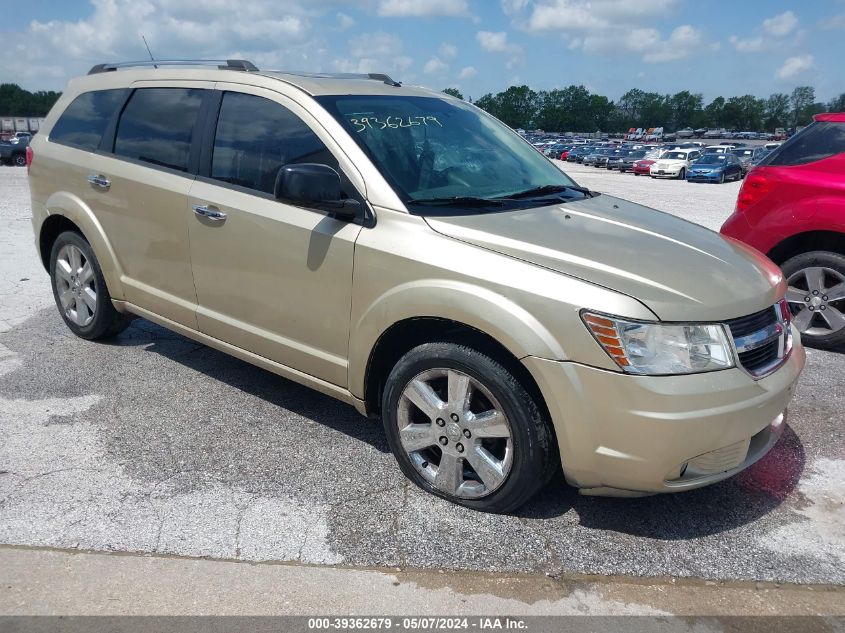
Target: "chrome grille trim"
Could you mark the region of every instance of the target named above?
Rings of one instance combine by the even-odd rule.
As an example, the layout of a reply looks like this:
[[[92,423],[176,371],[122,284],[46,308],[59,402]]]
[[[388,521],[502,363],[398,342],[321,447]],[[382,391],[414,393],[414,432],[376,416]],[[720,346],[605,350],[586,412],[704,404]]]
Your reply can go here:
[[[778,369],[788,358],[791,352],[790,338],[791,334],[789,323],[783,319],[779,305],[775,305],[753,314],[726,321],[737,365],[755,380],[761,379]]]

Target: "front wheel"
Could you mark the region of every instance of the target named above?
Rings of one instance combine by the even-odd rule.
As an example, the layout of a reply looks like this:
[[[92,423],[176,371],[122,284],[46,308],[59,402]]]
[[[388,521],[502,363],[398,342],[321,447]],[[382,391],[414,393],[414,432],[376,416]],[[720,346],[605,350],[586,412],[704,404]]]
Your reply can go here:
[[[793,322],[801,333],[802,342],[809,346],[824,349],[833,349],[845,346],[845,256],[837,253],[822,251],[814,251],[795,256],[786,261],[781,267],[787,279],[788,288],[786,297],[793,314]]]
[[[513,510],[531,498],[553,474],[557,463],[553,435],[536,402],[509,370],[492,358],[472,348],[448,342],[437,342],[419,345],[403,356],[389,374],[382,401],[383,420],[389,444],[404,474],[422,489],[459,505],[486,512],[503,513]]]
[[[686,173],[685,168],[681,168],[678,175],[678,179],[682,179],[681,180],[685,179]]]
[[[725,182],[725,175],[723,171],[720,175],[718,182],[718,184],[724,184]]]
[[[50,257],[50,273],[55,302],[62,317],[69,329],[81,338],[92,340],[115,335],[127,327],[130,320],[115,309],[111,301],[102,271],[90,245],[79,233],[68,231],[60,234],[53,245]]]

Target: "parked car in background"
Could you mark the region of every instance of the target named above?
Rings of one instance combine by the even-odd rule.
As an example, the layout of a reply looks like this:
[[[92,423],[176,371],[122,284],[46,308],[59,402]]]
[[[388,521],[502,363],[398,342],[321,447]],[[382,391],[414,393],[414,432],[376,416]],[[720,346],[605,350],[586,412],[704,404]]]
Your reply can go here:
[[[613,165],[608,164],[608,169],[615,169],[623,173],[633,170],[634,163],[639,160],[644,159],[648,152],[646,149],[635,149],[627,151],[624,155],[617,158],[613,161]]]
[[[606,147],[600,147],[595,149],[590,153],[584,156],[583,160],[581,161],[583,165],[588,166],[596,166],[599,159],[614,151]]]
[[[763,148],[755,147],[743,147],[739,148],[735,148],[731,153],[737,157],[742,168],[742,173],[743,177],[751,169],[754,158],[761,152]]]
[[[782,145],[782,142],[771,142],[766,144],[765,143],[764,148],[770,151],[775,149]]]
[[[743,174],[743,170],[737,157],[729,153],[707,153],[692,163],[687,170],[686,177],[687,182],[707,182],[720,184],[729,181],[741,180]]]
[[[679,139],[684,139],[693,137],[695,133],[693,129],[689,127],[676,131],[675,136]]]
[[[32,136],[28,134],[18,137],[14,137],[8,140],[0,141],[0,161],[3,164],[20,166],[21,167],[26,166],[26,150],[30,143]]]
[[[787,299],[796,325],[802,333],[802,340],[809,345],[829,349],[845,347],[845,177],[845,113],[816,114],[812,124],[772,151],[747,176],[738,196],[735,213],[720,228],[723,234],[747,243],[767,255],[782,268],[788,283]]]
[[[732,144],[721,144],[719,145],[713,145],[704,147],[702,151],[703,154],[726,154],[735,148]]]
[[[681,149],[668,151],[650,167],[649,174],[652,178],[671,178],[684,179],[691,163],[701,157],[701,152],[696,149]]]
[[[651,166],[665,153],[665,150],[656,147],[655,149],[648,151],[644,157],[635,161],[633,164],[631,171],[637,176],[644,175],[649,175]]]

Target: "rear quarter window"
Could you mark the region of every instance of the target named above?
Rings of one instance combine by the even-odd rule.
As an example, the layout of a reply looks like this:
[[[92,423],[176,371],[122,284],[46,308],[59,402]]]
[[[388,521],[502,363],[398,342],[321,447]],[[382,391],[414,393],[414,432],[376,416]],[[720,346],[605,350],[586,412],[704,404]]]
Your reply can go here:
[[[824,121],[813,123],[809,126],[777,148],[762,161],[760,165],[781,166],[792,166],[812,163],[845,152],[845,123]]]
[[[111,89],[83,93],[76,97],[59,117],[49,134],[50,141],[90,151],[94,151],[99,147],[103,134],[116,110],[123,102],[127,93],[127,89]]]

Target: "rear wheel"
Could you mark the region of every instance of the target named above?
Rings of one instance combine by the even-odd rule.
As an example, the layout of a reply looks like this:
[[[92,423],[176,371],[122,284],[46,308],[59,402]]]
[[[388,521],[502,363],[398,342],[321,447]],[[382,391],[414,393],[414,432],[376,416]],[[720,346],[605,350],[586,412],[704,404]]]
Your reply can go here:
[[[60,234],[53,245],[50,258],[50,273],[55,301],[61,315],[69,329],[82,338],[92,340],[115,335],[127,327],[129,319],[117,311],[112,304],[100,266],[89,243],[78,233],[69,231]]]
[[[26,166],[26,158],[24,154],[18,154],[14,156],[13,160],[13,164],[17,166]]]
[[[782,269],[787,279],[788,288],[786,297],[793,314],[793,321],[801,333],[803,342],[807,345],[823,349],[833,349],[845,346],[845,256],[836,253],[824,251],[814,251],[795,256],[783,263]]]
[[[403,356],[389,374],[383,396],[383,421],[390,446],[404,474],[422,489],[462,506],[488,512],[508,512],[523,504],[536,493],[554,472],[557,462],[552,433],[536,402],[509,370],[492,358],[472,348],[447,342],[422,344]]]

